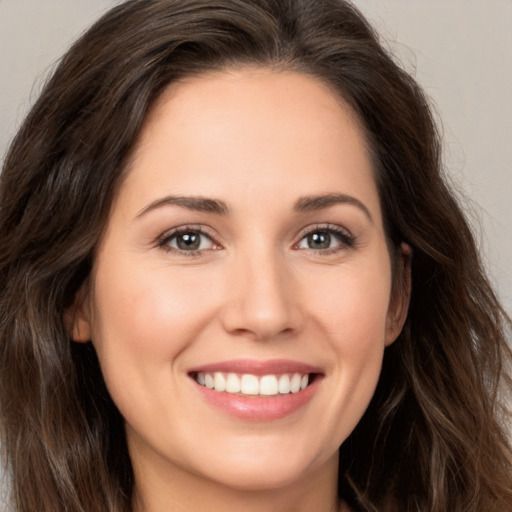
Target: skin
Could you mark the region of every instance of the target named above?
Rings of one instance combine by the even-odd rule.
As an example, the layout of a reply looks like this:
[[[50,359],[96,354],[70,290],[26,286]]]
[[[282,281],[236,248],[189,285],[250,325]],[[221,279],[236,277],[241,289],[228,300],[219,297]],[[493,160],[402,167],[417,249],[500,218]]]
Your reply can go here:
[[[90,284],[80,292],[73,331],[75,341],[93,340],[110,394],[126,420],[126,433],[136,481],[135,511],[165,511],[322,511],[345,510],[337,497],[338,448],[361,418],[373,394],[379,376],[384,349],[397,338],[406,316],[407,292],[393,295],[391,263],[371,164],[357,120],[345,103],[320,81],[298,73],[244,68],[192,78],[169,86],[148,116],[98,249]],[[294,413],[273,421],[250,421],[231,416],[203,400],[188,372],[199,365],[240,358],[261,360],[290,359],[320,367],[322,375],[311,401]],[[167,196],[214,198],[230,210],[221,214],[168,203],[155,205]],[[178,227],[205,232],[197,252],[180,250],[171,232]],[[353,199],[299,212],[296,207],[299,198],[337,193]],[[331,227],[342,231],[343,237],[332,234],[327,250],[318,248],[306,234],[324,232]]]

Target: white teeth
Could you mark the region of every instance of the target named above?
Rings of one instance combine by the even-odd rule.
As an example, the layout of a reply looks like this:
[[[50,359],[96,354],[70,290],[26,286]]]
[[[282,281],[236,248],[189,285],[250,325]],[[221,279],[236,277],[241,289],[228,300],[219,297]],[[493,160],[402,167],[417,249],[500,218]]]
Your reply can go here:
[[[289,375],[285,374],[279,378],[279,382],[278,386],[279,388],[279,392],[283,394],[287,394],[291,392],[290,379]]]
[[[259,395],[259,381],[257,376],[248,374],[244,374],[241,379],[241,393],[248,395]]]
[[[239,393],[246,395],[251,395],[272,396],[280,394],[297,393],[307,387],[309,383],[309,374],[298,374],[300,373],[276,375],[272,374],[259,377],[251,374],[245,374],[241,375],[233,373],[214,372],[212,373],[198,372],[196,375],[196,381],[202,386],[220,392],[226,392],[234,394]]]
[[[214,380],[213,376],[209,374],[205,374],[204,378],[205,382],[205,386],[210,389],[213,389],[214,387]]]
[[[223,374],[219,372],[215,372],[214,375],[214,386],[215,390],[220,392],[225,391],[226,387],[226,380]]]
[[[292,375],[291,382],[291,392],[293,393],[297,393],[300,389],[301,380],[302,376],[300,374],[296,373]]]
[[[259,394],[264,395],[277,395],[279,390],[278,389],[278,381],[276,375],[266,375],[261,378],[260,383]]]
[[[241,385],[239,377],[235,374],[234,373],[230,373],[227,377],[226,384],[226,391],[230,393],[237,393],[241,391]]]

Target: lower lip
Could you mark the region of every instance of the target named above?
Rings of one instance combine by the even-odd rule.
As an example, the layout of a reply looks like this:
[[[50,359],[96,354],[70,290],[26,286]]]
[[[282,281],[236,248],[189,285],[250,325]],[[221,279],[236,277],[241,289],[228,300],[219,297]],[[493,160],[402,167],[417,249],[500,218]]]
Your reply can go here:
[[[241,419],[251,421],[270,421],[280,419],[292,414],[306,405],[311,399],[317,390],[320,378],[317,376],[313,382],[303,390],[296,393],[280,394],[267,397],[265,396],[245,396],[224,392],[215,391],[200,385],[194,380],[196,387],[206,401],[210,404],[226,413]]]

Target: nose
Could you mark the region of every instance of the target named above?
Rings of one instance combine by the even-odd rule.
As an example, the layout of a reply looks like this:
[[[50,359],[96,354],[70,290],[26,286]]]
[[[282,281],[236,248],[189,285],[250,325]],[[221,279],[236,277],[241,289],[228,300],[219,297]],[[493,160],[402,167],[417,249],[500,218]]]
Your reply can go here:
[[[224,329],[232,334],[262,341],[293,334],[300,329],[303,319],[297,288],[292,271],[284,260],[277,255],[264,255],[260,254],[240,256],[231,269],[226,299],[221,315],[221,319]]]

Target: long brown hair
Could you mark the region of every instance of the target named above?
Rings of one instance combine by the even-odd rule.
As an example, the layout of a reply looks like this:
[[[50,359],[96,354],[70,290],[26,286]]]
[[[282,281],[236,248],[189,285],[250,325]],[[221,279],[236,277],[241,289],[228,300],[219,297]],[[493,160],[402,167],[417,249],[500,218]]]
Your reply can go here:
[[[123,420],[107,393],[92,345],[71,342],[66,321],[76,292],[89,275],[94,252],[144,118],[163,89],[176,79],[213,70],[252,65],[303,72],[327,83],[341,95],[359,117],[371,152],[390,246],[398,248],[403,241],[413,247],[412,278],[413,285],[409,316],[401,336],[386,352],[380,383],[366,414],[340,450],[339,493],[355,511],[393,512],[512,511],[512,454],[505,430],[507,417],[499,399],[500,385],[510,386],[507,367],[512,357],[504,336],[510,322],[487,282],[469,226],[443,176],[439,139],[426,96],[380,45],[377,36],[355,8],[343,0],[131,0],[112,9],[75,43],[63,59],[24,122],[7,155],[0,183],[0,396],[2,445],[12,480],[14,512],[128,512],[131,508],[133,475],[125,441]]]

